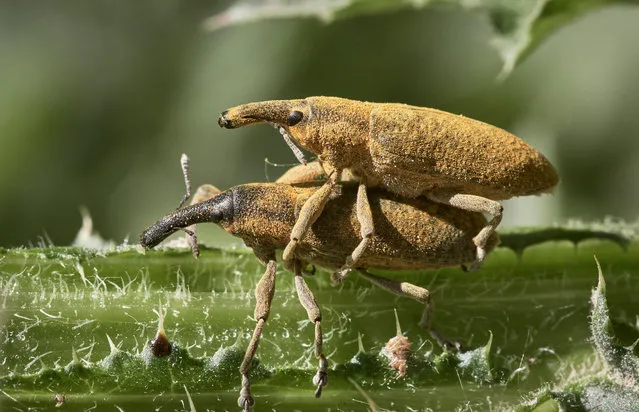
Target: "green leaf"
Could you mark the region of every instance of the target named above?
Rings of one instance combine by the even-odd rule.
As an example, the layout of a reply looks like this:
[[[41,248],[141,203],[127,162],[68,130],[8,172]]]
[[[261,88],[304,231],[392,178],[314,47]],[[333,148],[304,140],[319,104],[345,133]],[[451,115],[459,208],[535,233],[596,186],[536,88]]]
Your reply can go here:
[[[429,287],[435,302],[434,324],[442,335],[462,342],[465,352],[445,354],[418,325],[423,308],[419,303],[390,295],[353,274],[338,288],[331,288],[327,272],[306,278],[321,308],[325,351],[330,361],[329,383],[320,399],[314,399],[311,380],[318,365],[312,350],[313,328],[298,302],[291,274],[279,271],[273,307],[250,374],[259,409],[322,411],[329,409],[361,410],[372,402],[380,409],[486,410],[497,405],[520,405],[521,394],[545,388],[546,402],[555,402],[561,395],[594,402],[604,383],[614,389],[615,380],[595,381],[605,369],[589,343],[588,296],[595,282],[593,256],[595,252],[607,270],[607,294],[615,303],[608,316],[619,338],[629,344],[639,337],[634,321],[639,280],[632,276],[639,265],[639,243],[627,244],[627,252],[604,237],[580,241],[579,247],[530,232],[533,240],[520,262],[506,247],[493,252],[482,269],[469,274],[456,267],[439,271],[384,274]],[[124,410],[189,410],[186,387],[197,410],[235,410],[240,381],[238,369],[253,327],[254,288],[263,268],[248,250],[224,250],[202,247],[201,259],[195,260],[188,249],[167,249],[140,254],[134,247],[122,247],[103,252],[74,248],[17,249],[0,250],[0,410],[54,407],[54,395],[64,396],[66,409],[83,410],[97,405],[108,409],[115,405]],[[400,378],[381,349],[398,334],[405,337],[411,352],[406,359],[406,374]],[[585,382],[568,393],[547,388],[564,388],[576,381]],[[402,321],[403,331],[397,331],[394,309]]]
[[[280,18],[306,18],[313,17],[328,23],[334,20],[355,17],[368,14],[388,13],[403,9],[455,7],[477,13],[487,19],[492,29],[492,37],[490,41],[499,54],[503,63],[501,77],[505,77],[544,40],[554,31],[586,13],[608,5],[619,4],[639,4],[636,0],[440,0],[327,0],[323,1],[311,0],[236,0],[228,9],[207,19],[203,25],[209,30],[217,30],[227,26],[267,19]]]
[[[635,387],[639,388],[637,384],[639,377],[639,358],[632,354],[637,342],[636,340],[631,347],[626,347],[619,345],[613,333],[608,306],[605,294],[606,292],[605,282],[599,262],[597,260],[598,274],[598,283],[597,288],[593,290],[591,300],[592,304],[591,323],[591,330],[593,338],[593,342],[597,351],[612,369],[615,373],[619,374],[622,380],[628,382],[633,382]]]
[[[639,411],[639,387],[637,379],[639,375],[639,358],[633,354],[637,341],[631,346],[625,347],[619,344],[614,334],[606,297],[606,285],[599,261],[595,258],[598,271],[598,283],[591,296],[591,306],[590,327],[592,335],[592,341],[597,353],[608,364],[608,370],[604,369],[598,374],[594,374],[571,381],[556,389],[545,388],[532,395],[532,399],[519,406],[518,411],[543,411],[550,401],[555,401],[562,410],[590,412],[601,411]]]

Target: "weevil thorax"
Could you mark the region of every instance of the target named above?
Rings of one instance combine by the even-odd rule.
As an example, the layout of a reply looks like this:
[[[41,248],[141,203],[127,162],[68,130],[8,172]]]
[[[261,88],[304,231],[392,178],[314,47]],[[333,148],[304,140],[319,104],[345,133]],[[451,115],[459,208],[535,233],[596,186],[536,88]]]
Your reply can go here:
[[[228,232],[242,239],[248,247],[262,249],[280,249],[285,247],[288,242],[295,221],[294,210],[296,199],[296,190],[289,185],[273,183],[258,183],[235,186],[228,191],[232,192],[233,212],[233,221],[228,224],[220,225]]]
[[[334,97],[317,96],[305,99],[309,107],[309,117],[307,121],[305,135],[298,137],[292,129],[291,133],[293,137],[306,149],[320,156],[323,161],[336,168],[342,169],[350,167],[359,153],[366,153],[369,133],[370,115],[371,107],[369,103]]]

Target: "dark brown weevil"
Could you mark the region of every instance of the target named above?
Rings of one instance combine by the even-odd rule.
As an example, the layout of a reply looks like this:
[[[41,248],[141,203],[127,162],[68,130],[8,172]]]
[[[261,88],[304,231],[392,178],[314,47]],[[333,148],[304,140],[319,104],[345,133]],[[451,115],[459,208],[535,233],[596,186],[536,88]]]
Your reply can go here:
[[[371,218],[378,230],[358,259],[355,269],[371,282],[393,293],[414,299],[424,304],[425,308],[420,324],[441,342],[446,342],[430,326],[430,293],[427,289],[408,283],[384,278],[366,271],[372,268],[399,270],[431,269],[457,265],[475,260],[474,234],[487,224],[481,213],[465,211],[424,198],[406,199],[379,189],[372,189],[369,194]],[[239,406],[248,411],[253,404],[248,373],[265,323],[268,317],[275,287],[276,267],[276,250],[285,248],[304,204],[324,186],[320,181],[295,184],[269,183],[239,185],[215,195],[208,200],[179,209],[159,220],[141,234],[140,243],[145,248],[152,248],[174,232],[198,223],[213,222],[244,241],[254,252],[257,258],[266,265],[266,270],[255,288],[256,306],[254,314],[257,323],[240,369],[242,380],[242,387],[238,401]],[[320,396],[322,388],[327,382],[328,362],[322,351],[321,314],[318,306],[302,275],[302,268],[310,264],[332,269],[340,268],[351,251],[362,241],[357,200],[361,186],[354,184],[343,184],[341,195],[329,203],[298,244],[291,259],[298,297],[309,318],[315,325],[315,353],[319,361],[318,371],[313,381],[317,387],[316,396]],[[493,250],[498,241],[496,233],[491,233],[485,245],[487,251]]]
[[[301,162],[305,163],[302,153],[293,142],[316,154],[328,173],[326,188],[317,191],[304,207],[292,232],[290,242],[282,255],[285,261],[293,258],[293,251],[326,204],[342,170],[347,169],[366,187],[380,186],[391,192],[406,198],[425,196],[436,202],[452,205],[461,209],[489,214],[493,217],[473,239],[478,251],[470,270],[477,269],[485,258],[487,241],[501,221],[503,208],[497,201],[517,196],[534,195],[550,192],[559,180],[556,171],[547,159],[536,150],[514,135],[494,126],[462,116],[433,109],[393,103],[370,103],[334,97],[310,97],[303,99],[256,102],[233,107],[223,112],[218,120],[219,126],[230,129],[263,122],[270,123],[278,129]],[[377,230],[371,225],[365,188],[357,199],[363,238],[341,269],[345,274],[350,267],[355,267]]]

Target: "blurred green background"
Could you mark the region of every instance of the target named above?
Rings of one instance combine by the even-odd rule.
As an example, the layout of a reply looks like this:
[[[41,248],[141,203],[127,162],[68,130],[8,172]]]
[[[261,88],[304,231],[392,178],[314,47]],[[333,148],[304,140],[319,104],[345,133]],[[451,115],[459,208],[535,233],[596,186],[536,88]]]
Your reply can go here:
[[[577,20],[555,32],[501,83],[496,80],[502,64],[490,43],[491,28],[485,16],[451,8],[413,10],[341,20],[327,25],[312,19],[272,20],[205,33],[201,22],[228,6],[229,1],[177,1],[135,2],[94,1],[90,2],[2,2],[0,10],[0,246],[26,245],[46,236],[58,245],[70,244],[80,226],[79,206],[85,205],[93,216],[96,229],[107,239],[135,241],[143,228],[176,206],[184,193],[179,161],[181,153],[190,154],[193,185],[209,182],[223,188],[242,183],[266,180],[264,158],[280,163],[293,163],[295,159],[276,131],[266,125],[230,131],[218,128],[217,115],[228,107],[251,101],[321,95],[333,95],[363,100],[401,102],[459,113],[505,128],[540,149],[558,168],[562,181],[554,196],[507,201],[503,226],[546,225],[572,218],[601,219],[608,215],[635,220],[639,201],[639,7],[609,6]],[[212,226],[202,230],[204,240],[217,243],[235,242]],[[268,175],[272,181],[284,170],[269,167]]]

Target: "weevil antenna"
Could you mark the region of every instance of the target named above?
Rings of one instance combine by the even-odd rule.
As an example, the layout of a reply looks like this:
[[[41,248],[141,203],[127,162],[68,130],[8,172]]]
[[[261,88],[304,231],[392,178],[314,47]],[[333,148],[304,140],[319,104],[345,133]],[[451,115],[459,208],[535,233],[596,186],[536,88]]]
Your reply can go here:
[[[277,167],[292,167],[297,165],[293,163],[284,164],[271,162],[268,158],[264,158],[264,169],[266,181],[269,182],[271,181],[268,172],[268,166]]]
[[[183,153],[180,160],[182,172],[183,173],[186,190],[186,192],[183,198],[176,209],[179,209],[190,199],[191,195],[191,182],[189,174],[189,157]]]
[[[273,126],[277,128],[287,144],[294,154],[297,159],[299,163],[306,165],[308,163],[302,151],[295,144],[290,136],[284,128],[284,127],[275,124]]]
[[[272,162],[267,158],[265,158],[264,161],[267,165],[275,167],[292,167],[297,165],[294,163],[276,163]]]

